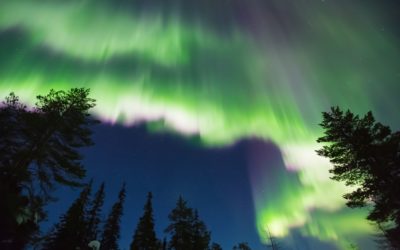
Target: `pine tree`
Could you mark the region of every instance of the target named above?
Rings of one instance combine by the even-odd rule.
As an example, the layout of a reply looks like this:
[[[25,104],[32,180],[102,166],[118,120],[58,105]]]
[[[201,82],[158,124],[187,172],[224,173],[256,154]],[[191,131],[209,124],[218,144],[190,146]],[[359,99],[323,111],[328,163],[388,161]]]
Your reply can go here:
[[[126,193],[125,183],[124,183],[119,193],[118,200],[113,206],[105,224],[102,236],[101,245],[101,249],[113,250],[117,250],[119,249],[118,245],[118,241],[120,236],[120,224],[121,218],[123,214],[123,204],[125,199]]]
[[[192,229],[191,224],[192,220],[193,212],[191,208],[187,207],[186,201],[180,196],[177,202],[176,206],[169,215],[169,219],[172,223],[166,228],[165,232],[171,234],[171,238],[168,245],[168,249],[181,250],[192,250]]]
[[[77,149],[92,145],[90,126],[97,122],[90,117],[89,111],[94,105],[94,100],[88,97],[89,90],[83,88],[66,91],[57,91],[51,90],[49,94],[37,97],[38,101],[33,109],[29,109],[21,103],[16,95],[11,93],[0,107],[0,222],[0,249],[21,249],[31,240],[33,235],[38,231],[38,223],[46,216],[43,208],[52,198],[50,194],[56,184],[71,186],[81,186],[80,181],[85,175],[85,171],[81,163],[82,156]]]
[[[196,211],[191,208],[187,207],[186,201],[184,201],[182,197],[179,197],[176,206],[169,215],[169,219],[171,223],[165,230],[165,232],[170,234],[171,238],[167,249],[182,250],[204,250],[208,249],[209,242],[210,238],[210,234],[207,230],[205,225],[199,218]]]
[[[198,212],[197,210],[194,210],[194,215],[192,223],[193,233],[193,249],[198,250],[207,250],[210,242],[210,232],[208,231],[204,222],[199,219]]]
[[[158,250],[160,247],[160,243],[156,237],[154,229],[153,209],[152,206],[152,194],[153,193],[149,192],[147,197],[147,201],[144,207],[144,214],[140,219],[134,234],[132,242],[130,248],[132,250]]]
[[[219,244],[215,243],[212,243],[210,250],[222,250],[222,248]]]
[[[376,121],[371,112],[368,112],[363,118],[348,111],[344,112],[337,107],[331,108],[330,112],[324,112],[321,125],[324,130],[324,136],[316,140],[321,143],[326,143],[322,148],[316,152],[320,155],[329,158],[334,167],[329,172],[333,174],[332,179],[338,181],[344,181],[346,185],[356,187],[353,192],[344,195],[349,207],[359,207],[372,206],[368,219],[378,224],[383,230],[385,236],[394,249],[400,249],[400,135],[400,131],[392,133],[390,128]]]
[[[90,208],[88,212],[86,241],[89,242],[97,239],[99,232],[99,225],[101,221],[101,212],[104,201],[105,195],[105,186],[104,182],[103,182],[98,190],[95,195],[92,203]]]
[[[87,232],[87,225],[86,215],[87,207],[89,202],[92,185],[92,180],[81,192],[79,197],[77,198],[64,215],[61,216],[59,223],[55,225],[53,229],[47,237],[42,250],[51,250],[55,249],[59,250],[84,249],[86,248],[88,243],[85,236]]]
[[[248,244],[247,242],[243,242],[241,243],[240,243],[232,248],[234,249],[232,250],[251,250],[251,249]]]

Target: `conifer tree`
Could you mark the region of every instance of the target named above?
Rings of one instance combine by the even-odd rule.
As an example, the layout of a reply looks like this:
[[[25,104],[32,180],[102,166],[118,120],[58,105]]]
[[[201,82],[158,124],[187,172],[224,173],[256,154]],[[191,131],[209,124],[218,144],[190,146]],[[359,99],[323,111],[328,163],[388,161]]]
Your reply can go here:
[[[105,195],[105,185],[103,181],[95,195],[92,203],[90,208],[88,212],[87,227],[87,231],[86,238],[87,242],[88,242],[95,240],[99,240],[97,239],[99,232],[99,225],[101,221],[101,212],[104,201]]]
[[[233,247],[233,250],[251,250],[251,249],[248,244],[247,242],[242,242],[237,245]]]
[[[210,250],[222,250],[222,248],[219,244],[215,243],[212,243]]]
[[[198,218],[197,212],[187,206],[186,201],[184,201],[182,197],[179,197],[175,208],[170,212],[169,217],[171,224],[164,231],[172,236],[168,245],[168,249],[179,250],[204,250],[208,249],[209,242],[210,238],[210,234],[207,230],[205,224]]]
[[[92,180],[81,192],[79,196],[70,207],[65,214],[61,216],[59,223],[55,225],[53,229],[47,237],[42,250],[68,250],[80,248],[81,249],[85,249],[88,243],[85,236],[87,231],[86,211],[89,201],[92,185]]]
[[[140,219],[134,234],[132,242],[130,248],[132,250],[158,250],[160,247],[160,243],[156,237],[156,234],[154,230],[153,208],[152,207],[152,194],[150,191],[148,194],[146,203],[144,207],[144,214]]]
[[[120,236],[120,224],[121,218],[123,214],[123,204],[125,199],[126,193],[125,183],[124,183],[119,193],[118,197],[118,201],[114,204],[108,217],[105,224],[102,236],[101,245],[101,249],[113,250],[117,250],[119,249],[118,245],[118,241]]]
[[[165,232],[171,235],[170,241],[168,245],[168,249],[181,250],[192,250],[192,230],[191,223],[193,212],[191,208],[187,207],[186,201],[180,196],[177,201],[176,206],[171,212],[168,217],[171,222],[171,224],[166,228]]]
[[[194,210],[194,215],[192,223],[193,233],[193,249],[198,250],[208,249],[208,248],[210,241],[210,232],[208,231],[204,222],[199,219],[198,212],[197,210]]]
[[[163,250],[167,250],[167,246],[168,244],[166,239],[165,236],[162,242],[161,249]]]

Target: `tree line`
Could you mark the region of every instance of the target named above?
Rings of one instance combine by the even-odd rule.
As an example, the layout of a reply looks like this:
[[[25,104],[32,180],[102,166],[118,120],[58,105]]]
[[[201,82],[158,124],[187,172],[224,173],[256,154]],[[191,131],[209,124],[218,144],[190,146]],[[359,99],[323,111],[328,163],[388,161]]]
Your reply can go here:
[[[0,249],[9,250],[24,249],[30,245],[40,249],[90,249],[88,243],[99,244],[103,250],[119,249],[118,243],[121,219],[126,192],[124,183],[118,195],[118,199],[113,206],[104,224],[103,230],[100,231],[102,207],[105,195],[105,186],[103,182],[92,198],[92,180],[88,184],[82,183],[87,173],[81,162],[83,157],[79,152],[80,148],[93,145],[92,136],[92,126],[98,123],[89,112],[95,105],[95,100],[89,97],[89,89],[81,88],[73,88],[67,91],[59,91],[51,90],[47,95],[38,95],[34,107],[29,108],[13,93],[7,96],[0,106]],[[155,236],[151,200],[153,196],[149,192],[144,211],[133,237],[130,249],[166,249],[187,250],[222,249],[217,243],[210,244],[211,234],[199,217],[197,210],[188,207],[182,197],[178,198],[177,207],[168,215],[171,223],[165,230],[171,239],[162,241]],[[57,186],[82,187],[81,193],[47,235],[42,236],[40,232],[40,223],[48,217],[44,207],[57,199],[51,194]],[[248,250],[246,243],[241,243],[234,248]]]
[[[93,242],[97,242],[97,246],[101,249],[114,250],[120,249],[119,244],[121,218],[123,214],[123,206],[126,194],[125,183],[121,188],[117,200],[112,207],[103,226],[103,230],[99,230],[102,223],[102,206],[104,202],[105,194],[105,186],[103,182],[91,199],[92,181],[83,188],[78,197],[61,217],[59,221],[42,240],[38,245],[40,249],[47,250],[57,249],[61,250],[80,249],[93,249],[89,244]],[[164,232],[169,235],[162,240],[156,236],[152,202],[152,193],[149,191],[143,210],[143,214],[140,218],[133,234],[129,250],[165,250],[169,249],[180,250],[222,250],[221,246],[216,243],[211,243],[211,234],[204,223],[200,218],[197,210],[188,207],[187,202],[181,197],[178,198],[176,206],[170,213],[168,217],[170,221]],[[251,250],[247,243],[240,243],[232,249],[239,250]]]
[[[81,88],[74,88],[67,91],[58,91],[52,90],[46,95],[39,95],[34,106],[29,108],[21,102],[15,94],[11,93],[0,106],[0,249],[20,250],[41,239],[39,224],[46,218],[45,205],[56,200],[52,193],[57,186],[83,187],[79,197],[45,238],[43,247],[49,249],[63,249],[61,242],[76,242],[81,248],[90,239],[100,239],[105,249],[118,249],[119,227],[125,196],[125,185],[121,189],[118,198],[107,219],[104,229],[99,232],[99,215],[104,197],[104,185],[101,186],[91,200],[92,183],[86,184],[82,182],[86,174],[79,148],[92,146],[92,126],[99,122],[88,113],[95,105],[95,100],[89,97],[89,89]],[[392,249],[400,249],[400,131],[392,132],[390,128],[376,121],[371,112],[362,117],[354,114],[350,111],[343,111],[338,107],[333,107],[329,112],[323,112],[322,126],[324,135],[316,140],[324,145],[316,152],[321,156],[329,158],[333,166],[330,171],[333,180],[345,182],[346,185],[355,187],[354,191],[344,195],[349,207],[366,207],[370,212],[367,219],[373,222],[381,233],[382,247]],[[153,242],[152,248],[142,249],[204,249],[221,249],[218,244],[210,244],[210,233],[200,219],[196,210],[189,208],[183,199],[179,197],[176,208],[168,215],[171,223],[164,231],[171,236],[168,242],[157,239],[150,229],[153,225],[151,208],[151,194],[149,194],[144,213],[140,220],[131,245],[132,250],[141,242]],[[234,247],[238,249],[248,249],[248,244],[242,243]],[[71,225],[78,226],[76,230],[71,230]]]

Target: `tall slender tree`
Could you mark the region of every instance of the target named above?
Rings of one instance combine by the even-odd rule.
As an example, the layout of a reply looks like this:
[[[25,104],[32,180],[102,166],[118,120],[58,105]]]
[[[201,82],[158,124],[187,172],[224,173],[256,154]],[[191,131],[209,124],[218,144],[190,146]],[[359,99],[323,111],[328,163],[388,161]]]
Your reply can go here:
[[[94,100],[88,97],[89,89],[77,88],[66,91],[57,91],[51,90],[49,94],[37,97],[38,101],[33,109],[29,109],[19,101],[18,97],[13,93],[9,95],[0,107],[0,201],[0,243],[0,249],[21,249],[31,240],[33,235],[38,231],[38,222],[45,217],[43,206],[51,200],[51,192],[57,184],[72,186],[80,186],[80,181],[85,175],[85,171],[81,163],[82,156],[77,149],[92,145],[90,126],[96,122],[89,114],[89,110],[95,105]]]
[[[234,246],[233,249],[234,250],[251,250],[251,249],[247,242],[244,242],[240,243]]]
[[[156,236],[154,228],[153,210],[152,205],[152,194],[150,191],[147,196],[147,200],[144,209],[144,214],[140,219],[134,234],[132,242],[130,248],[132,250],[160,250],[160,243]]]
[[[268,243],[267,247],[271,249],[272,250],[279,250],[280,248],[279,243],[277,241],[276,237],[272,235],[268,226],[266,228],[266,235],[269,243]]]
[[[105,195],[105,186],[104,182],[103,182],[97,192],[96,192],[90,208],[88,212],[87,224],[87,228],[86,241],[89,242],[94,240],[98,240],[99,232],[99,227],[101,220],[101,212],[104,201]]]
[[[193,214],[193,210],[187,206],[187,202],[180,196],[177,201],[176,206],[171,212],[168,217],[171,223],[165,230],[165,232],[170,234],[171,236],[168,246],[168,249],[181,250],[192,250],[192,229],[191,225]]]
[[[192,223],[193,233],[193,249],[198,250],[208,249],[210,242],[211,235],[203,221],[200,220],[197,210],[194,210],[194,214]]]
[[[121,218],[123,214],[123,205],[125,200],[126,192],[125,183],[124,183],[119,193],[118,197],[118,201],[114,204],[108,217],[103,231],[101,243],[101,248],[109,250],[119,250],[118,242],[120,235],[120,224]]]
[[[61,216],[59,223],[54,226],[52,230],[47,237],[44,243],[43,250],[51,250],[55,249],[60,250],[85,249],[88,243],[85,236],[87,235],[87,228],[86,211],[89,203],[91,190],[92,186],[92,181],[81,191],[80,195],[70,207],[65,214]]]
[[[212,243],[210,250],[222,250],[222,247],[217,243]]]
[[[171,238],[167,249],[182,250],[206,250],[209,246],[210,234],[207,230],[205,225],[199,218],[196,211],[188,207],[186,201],[181,197],[179,197],[176,206],[169,215],[169,219],[171,223],[165,230],[165,232],[170,234]]]
[[[160,249],[163,250],[167,250],[167,246],[168,244],[166,239],[165,236],[162,242],[162,245]]]

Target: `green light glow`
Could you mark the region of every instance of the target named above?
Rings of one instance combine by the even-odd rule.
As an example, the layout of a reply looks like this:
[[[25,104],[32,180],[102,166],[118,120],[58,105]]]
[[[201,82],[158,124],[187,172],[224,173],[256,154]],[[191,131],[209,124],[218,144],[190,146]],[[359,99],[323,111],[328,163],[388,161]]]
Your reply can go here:
[[[6,28],[16,25],[30,33],[30,40],[34,43],[42,43],[57,52],[63,53],[86,60],[99,61],[118,56],[134,56],[148,58],[162,64],[172,65],[185,62],[188,58],[188,49],[191,44],[196,44],[197,36],[201,36],[201,30],[194,26],[190,31],[176,24],[179,20],[170,20],[166,26],[160,16],[147,16],[139,18],[135,18],[124,11],[114,12],[107,11],[105,7],[89,1],[85,2],[56,2],[10,1],[2,4],[3,10],[1,17],[1,26]]]
[[[98,104],[94,112],[104,121],[132,125],[140,122],[164,119],[167,126],[184,134],[200,134],[205,146],[224,146],[245,137],[258,137],[270,140],[280,147],[287,170],[280,174],[272,196],[264,197],[264,190],[270,188],[269,183],[253,183],[256,215],[260,238],[264,239],[266,225],[275,236],[287,236],[292,228],[301,228],[303,233],[323,240],[336,241],[343,248],[342,236],[356,236],[370,232],[371,228],[364,219],[364,213],[342,213],[344,202],[341,195],[349,190],[341,184],[330,181],[328,173],[329,163],[315,155],[315,139],[321,134],[318,125],[321,112],[333,105],[339,105],[359,113],[372,110],[380,121],[400,127],[396,94],[400,92],[398,70],[400,66],[398,40],[393,33],[381,31],[385,23],[383,11],[372,12],[366,4],[362,6],[352,3],[330,3],[303,1],[271,1],[283,14],[267,15],[268,11],[259,1],[249,1],[247,8],[249,15],[242,23],[229,19],[224,25],[224,33],[213,27],[212,23],[199,18],[190,19],[177,11],[163,12],[163,8],[140,9],[111,8],[113,1],[45,1],[22,0],[2,2],[0,20],[0,93],[4,96],[13,90],[24,100],[33,102],[35,94],[47,92],[50,88],[90,87]],[[228,9],[215,9],[215,17],[228,13]],[[344,228],[348,220],[355,226],[353,231]],[[298,179],[294,182],[286,177],[293,174]],[[293,21],[280,23],[273,18]]]
[[[365,220],[367,211],[344,209],[345,201],[341,195],[353,190],[343,184],[332,181],[329,177],[329,162],[313,153],[317,144],[282,147],[285,164],[292,172],[288,174],[283,174],[279,172],[264,172],[257,170],[253,175],[252,181],[255,192],[255,203],[257,214],[257,229],[264,243],[268,243],[267,232],[276,237],[285,237],[289,235],[292,229],[300,228],[303,235],[314,237],[322,241],[336,242],[339,247],[345,249],[349,246],[349,242],[373,234],[375,230],[370,223]],[[270,165],[263,161],[256,160],[252,165],[253,169],[262,169],[265,164]],[[280,189],[271,188],[278,183]],[[266,176],[264,180],[259,180],[260,176]]]

